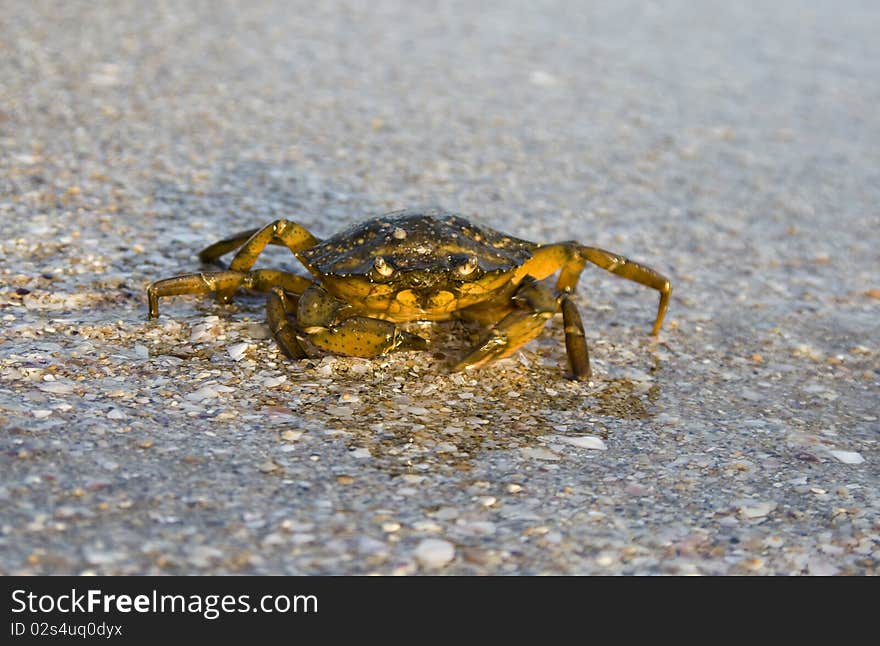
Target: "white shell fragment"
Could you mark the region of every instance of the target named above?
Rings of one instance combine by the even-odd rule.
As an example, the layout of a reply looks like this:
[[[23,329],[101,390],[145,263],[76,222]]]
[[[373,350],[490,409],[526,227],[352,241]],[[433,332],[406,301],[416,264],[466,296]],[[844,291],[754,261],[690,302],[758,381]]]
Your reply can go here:
[[[41,391],[55,394],[69,394],[74,391],[74,387],[71,383],[64,381],[52,381],[43,383],[38,386]]]
[[[553,440],[569,444],[577,447],[586,449],[603,450],[607,449],[606,445],[603,440],[597,437],[588,435],[576,436],[558,435],[554,435]]]
[[[238,361],[242,359],[250,346],[250,343],[243,342],[231,345],[227,348],[227,352],[233,361]]]
[[[845,464],[860,464],[865,461],[862,455],[858,452],[841,450],[830,450],[829,453],[836,459]]]
[[[743,518],[752,519],[762,518],[766,516],[777,507],[777,503],[772,501],[757,501],[753,504],[746,505],[739,507],[739,512]]]

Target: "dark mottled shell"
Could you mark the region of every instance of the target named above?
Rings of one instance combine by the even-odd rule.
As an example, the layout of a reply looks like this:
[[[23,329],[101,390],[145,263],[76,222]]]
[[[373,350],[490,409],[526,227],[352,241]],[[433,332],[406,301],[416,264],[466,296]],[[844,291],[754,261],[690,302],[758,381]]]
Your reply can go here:
[[[450,269],[465,256],[476,257],[480,267],[484,272],[506,271],[518,267],[531,257],[537,244],[509,236],[486,227],[478,226],[457,215],[437,209],[423,210],[401,210],[357,224],[300,253],[302,260],[324,275],[366,275],[373,267],[374,259],[380,255],[402,272],[425,270],[444,271]]]

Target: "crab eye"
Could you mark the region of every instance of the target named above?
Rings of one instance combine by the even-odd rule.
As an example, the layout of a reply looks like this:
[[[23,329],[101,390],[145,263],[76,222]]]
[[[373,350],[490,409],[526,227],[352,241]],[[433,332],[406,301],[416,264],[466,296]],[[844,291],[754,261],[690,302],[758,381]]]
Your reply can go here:
[[[476,257],[470,256],[461,264],[457,266],[455,270],[459,275],[463,276],[467,276],[473,273],[477,269],[478,265],[478,261]]]
[[[378,274],[384,277],[390,277],[394,273],[394,269],[388,264],[382,256],[377,256],[374,260],[374,268]]]

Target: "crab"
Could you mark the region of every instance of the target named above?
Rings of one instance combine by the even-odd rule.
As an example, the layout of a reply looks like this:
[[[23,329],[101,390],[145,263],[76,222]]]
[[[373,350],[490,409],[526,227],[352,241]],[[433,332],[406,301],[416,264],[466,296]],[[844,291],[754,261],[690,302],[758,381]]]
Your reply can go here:
[[[670,280],[651,268],[602,249],[571,242],[540,244],[521,239],[473,223],[458,215],[437,209],[396,211],[355,225],[323,241],[292,220],[278,219],[259,229],[242,232],[210,245],[198,254],[203,263],[216,263],[222,255],[237,250],[227,268],[178,276],[152,282],[147,290],[150,319],[158,317],[158,298],[172,295],[215,293],[218,302],[228,302],[240,287],[267,293],[267,321],[279,348],[291,359],[305,359],[314,349],[338,355],[375,357],[397,350],[427,350],[428,340],[405,329],[407,323],[463,320],[485,325],[483,337],[451,367],[453,371],[479,367],[512,354],[539,335],[553,315],[562,313],[569,377],[582,380],[592,377],[582,318],[571,296],[586,262],[659,291],[659,306],[651,334],[658,335],[672,294]],[[286,246],[310,273],[313,279],[277,269],[251,269],[268,244]],[[555,286],[544,280],[558,272]]]

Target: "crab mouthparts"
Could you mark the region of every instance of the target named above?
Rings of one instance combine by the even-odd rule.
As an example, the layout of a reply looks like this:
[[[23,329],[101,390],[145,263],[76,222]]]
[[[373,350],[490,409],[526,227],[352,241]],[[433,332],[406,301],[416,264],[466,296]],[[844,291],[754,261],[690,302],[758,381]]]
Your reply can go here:
[[[410,272],[406,277],[406,282],[413,288],[425,288],[434,286],[443,280],[443,276],[440,274],[427,271]]]

